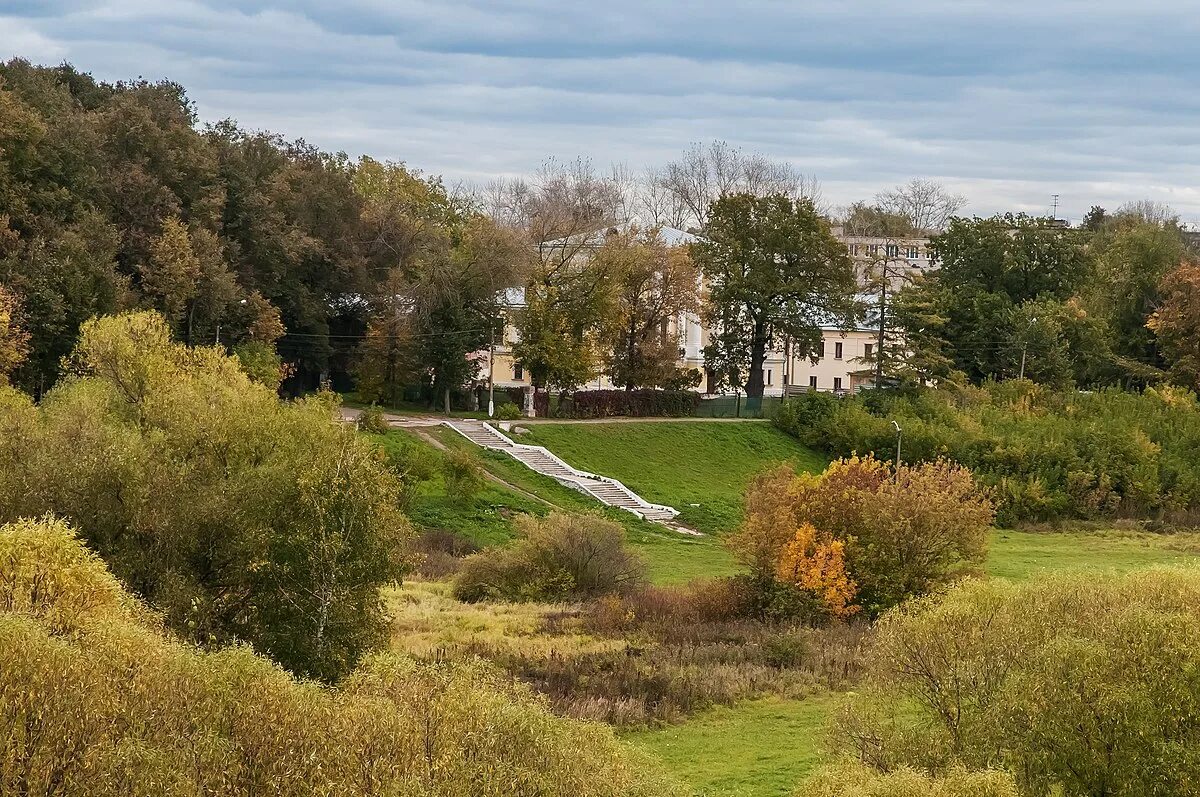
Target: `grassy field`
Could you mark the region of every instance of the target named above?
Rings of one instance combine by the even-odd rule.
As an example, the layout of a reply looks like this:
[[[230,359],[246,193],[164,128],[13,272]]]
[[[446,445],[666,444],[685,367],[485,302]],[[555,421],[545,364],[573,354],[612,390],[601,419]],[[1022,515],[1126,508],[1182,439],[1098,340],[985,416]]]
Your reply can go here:
[[[618,479],[650,501],[673,506],[681,511],[680,521],[701,531],[717,534],[731,530],[740,523],[742,496],[747,484],[755,474],[785,461],[802,470],[821,470],[828,463],[824,457],[803,446],[767,422],[662,422],[648,423],[558,424],[530,424],[531,432],[520,441],[543,445],[576,467]]]
[[[800,701],[759,700],[728,707],[719,707],[701,714],[684,724],[663,729],[626,734],[627,741],[661,759],[673,774],[696,789],[698,797],[769,797],[789,795],[798,782],[820,763],[824,723],[832,707],[839,698],[835,695],[824,695]]]
[[[1200,563],[1200,535],[1194,533],[1158,534],[1119,530],[1088,530],[1053,532],[1024,532],[1008,530],[997,530],[992,533],[985,571],[991,576],[1022,580],[1045,570],[1087,569],[1124,571],[1159,564]]]

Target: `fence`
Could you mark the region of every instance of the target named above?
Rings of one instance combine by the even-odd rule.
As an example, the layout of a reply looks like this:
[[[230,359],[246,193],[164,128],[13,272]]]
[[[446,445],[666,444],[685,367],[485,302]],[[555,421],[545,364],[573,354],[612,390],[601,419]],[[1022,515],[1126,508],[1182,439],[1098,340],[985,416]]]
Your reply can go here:
[[[723,395],[722,396],[706,397],[702,399],[695,413],[695,417],[720,418],[772,418],[784,400],[780,397],[747,398],[739,395],[733,396]]]

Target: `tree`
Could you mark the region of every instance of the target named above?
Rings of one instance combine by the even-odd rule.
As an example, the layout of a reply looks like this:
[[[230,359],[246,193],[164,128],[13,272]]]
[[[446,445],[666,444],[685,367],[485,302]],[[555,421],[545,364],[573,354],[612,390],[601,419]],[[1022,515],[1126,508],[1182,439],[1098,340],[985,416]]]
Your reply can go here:
[[[913,284],[901,301],[912,309],[925,308],[920,312],[905,312],[904,338],[925,341],[924,353],[951,358],[949,370],[961,372],[973,382],[1019,376],[1019,353],[1028,334],[1021,320],[1021,306],[1039,299],[1066,303],[1087,288],[1095,269],[1085,233],[1054,227],[1048,220],[1009,215],[982,219],[953,219],[946,230],[932,239],[930,246],[940,267]],[[930,346],[930,330],[922,323],[936,320],[941,344]]]
[[[745,387],[748,397],[762,397],[764,388],[763,366],[770,347],[783,335],[791,339],[797,350],[815,356],[825,324],[847,327],[854,321],[855,276],[846,247],[832,235],[828,225],[808,199],[793,200],[781,194],[764,197],[736,193],[713,201],[704,240],[691,246],[692,256],[706,277],[708,293],[705,317],[715,336],[705,351],[706,360],[717,365],[716,377]]]
[[[900,212],[884,210],[880,205],[872,205],[862,201],[857,201],[845,208],[841,215],[841,222],[845,235],[853,236],[898,238],[913,237],[918,233],[914,228],[909,216]]]
[[[1161,302],[1145,325],[1153,332],[1174,380],[1194,390],[1200,390],[1200,261],[1188,258],[1165,276],[1160,286]]]
[[[833,616],[846,616],[860,607],[873,616],[916,595],[927,594],[982,564],[988,531],[994,515],[993,506],[965,468],[941,461],[890,467],[872,457],[836,460],[824,473],[795,475],[788,467],[759,477],[747,492],[745,523],[726,543],[751,569],[759,583],[781,580],[816,594]]]
[[[1136,216],[1117,216],[1102,231],[1092,243],[1097,265],[1095,282],[1087,293],[1088,304],[1108,322],[1114,354],[1127,378],[1143,384],[1160,379],[1165,365],[1154,334],[1146,325],[1161,301],[1159,291],[1167,277],[1183,260],[1185,248],[1179,229],[1175,225],[1142,221]]]
[[[917,599],[884,617],[867,657],[868,679],[839,715],[835,734],[845,754],[883,772],[909,767],[934,773],[957,769],[996,769],[1011,773],[1021,794],[1061,794],[1065,797],[1184,795],[1192,793],[1200,768],[1193,753],[1197,738],[1194,718],[1200,714],[1200,690],[1190,674],[1199,665],[1197,650],[1187,642],[1200,632],[1195,600],[1200,597],[1200,578],[1186,569],[1158,569],[1097,578],[1091,574],[1051,574],[1018,584],[1001,580],[965,581],[940,595]]]
[[[887,214],[904,218],[912,230],[921,235],[944,230],[952,217],[966,204],[966,197],[948,192],[941,184],[917,177],[908,183],[876,195],[876,205]]]
[[[607,369],[614,383],[630,391],[637,387],[665,387],[678,381],[681,322],[685,315],[698,311],[699,277],[686,248],[665,246],[654,229],[644,232],[632,228],[626,232],[610,236],[595,256],[600,270],[615,284],[614,315],[609,321]]]
[[[13,432],[0,441],[0,520],[53,513],[72,522],[90,547],[182,637],[207,646],[247,641],[297,673],[332,680],[344,675],[365,651],[379,644],[387,628],[378,588],[401,577],[405,566],[402,550],[410,528],[395,506],[402,487],[365,440],[334,420],[335,403],[328,395],[282,404],[271,390],[252,382],[235,360],[218,347],[191,348],[171,340],[168,324],[156,313],[144,312],[87,321],[69,364],[76,378],[54,389],[36,406],[15,391],[0,392],[0,425]]]
[[[0,284],[0,386],[6,385],[9,377],[24,361],[28,357],[30,334],[24,330],[20,320],[20,305],[17,297]]]
[[[1109,217],[1107,212],[1103,206],[1093,205],[1083,219],[1081,225],[1082,228],[1091,232],[1097,232],[1101,230],[1107,222]]]
[[[723,141],[713,141],[707,145],[693,144],[678,160],[670,162],[654,177],[663,189],[685,207],[691,221],[701,230],[707,229],[712,204],[721,197],[741,193],[762,197],[779,193],[795,200],[808,200],[814,207],[820,200],[820,188],[815,179],[801,174],[789,164],[773,161],[760,154],[747,154]]]

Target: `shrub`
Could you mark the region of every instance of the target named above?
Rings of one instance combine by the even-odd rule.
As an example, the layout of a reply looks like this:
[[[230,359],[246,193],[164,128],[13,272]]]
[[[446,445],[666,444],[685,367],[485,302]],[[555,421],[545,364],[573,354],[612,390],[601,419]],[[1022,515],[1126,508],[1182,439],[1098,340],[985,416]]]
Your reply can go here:
[[[416,558],[416,573],[424,579],[444,579],[458,572],[464,558],[479,551],[479,546],[466,537],[447,530],[426,529],[414,541],[411,548]]]
[[[500,405],[496,411],[496,417],[501,420],[518,420],[523,417],[523,413],[518,405],[511,402],[507,402]]]
[[[554,601],[586,599],[612,593],[626,592],[644,583],[644,562],[626,545],[624,531],[620,525],[597,516],[554,513],[546,517],[520,516],[515,523],[520,539],[506,547],[489,549],[469,557],[464,563],[455,585],[455,595],[466,602],[493,599]]]
[[[833,402],[809,395],[786,401],[778,413],[777,425],[804,442],[840,457],[869,451],[886,460],[895,456],[894,419],[903,429],[903,459],[911,463],[948,459],[969,468],[981,483],[995,488],[998,521],[1007,524],[1075,519],[1146,518],[1188,524],[1200,516],[1200,465],[1191,453],[1200,442],[1200,408],[1193,394],[1173,388],[1150,388],[1140,395],[1116,390],[1055,392],[1028,382],[1011,381],[970,388],[923,389],[901,394],[875,391]]]
[[[390,430],[390,426],[383,410],[378,405],[372,404],[363,410],[359,416],[357,422],[357,428],[361,431],[373,434],[387,434]]]
[[[793,797],[1020,797],[1011,775],[1005,772],[989,771],[972,772],[959,768],[939,776],[933,776],[907,768],[901,768],[893,772],[882,774],[858,765],[843,765],[824,768],[795,791]]]
[[[217,794],[229,797],[411,794],[426,797],[506,797],[510,795],[599,797],[673,795],[687,793],[601,726],[555,718],[541,697],[480,661],[423,663],[391,654],[370,656],[335,690],[299,680],[243,647],[207,652],[179,643],[115,608],[135,603],[130,596],[110,593],[114,581],[60,523],[47,522],[0,528],[0,577],[6,600],[0,607],[0,794],[106,797]],[[99,586],[106,598],[89,602],[84,584]],[[70,616],[72,631],[63,635],[59,619]],[[39,593],[41,579],[59,586]]]
[[[484,469],[477,455],[465,450],[454,449],[446,452],[442,460],[442,472],[447,496],[461,503],[471,503],[483,488],[485,481]]]
[[[986,535],[993,517],[993,507],[964,468],[940,461],[891,469],[872,457],[853,457],[832,463],[824,473],[795,475],[788,467],[760,476],[748,490],[745,522],[727,543],[750,568],[764,587],[783,582],[818,598],[825,611],[835,617],[844,617],[853,612],[852,598],[872,615],[913,596],[927,593],[982,564],[986,549]]]
[[[847,754],[885,770],[908,766],[938,771],[955,765],[969,768],[1000,767],[1012,772],[1024,794],[1184,795],[1194,793],[1200,767],[1195,751],[1200,743],[1200,684],[1193,675],[1200,667],[1200,573],[1189,569],[1154,569],[1123,575],[1057,574],[1019,585],[1001,581],[965,582],[942,596],[919,599],[886,615],[868,654],[868,683],[838,718],[836,734]]]

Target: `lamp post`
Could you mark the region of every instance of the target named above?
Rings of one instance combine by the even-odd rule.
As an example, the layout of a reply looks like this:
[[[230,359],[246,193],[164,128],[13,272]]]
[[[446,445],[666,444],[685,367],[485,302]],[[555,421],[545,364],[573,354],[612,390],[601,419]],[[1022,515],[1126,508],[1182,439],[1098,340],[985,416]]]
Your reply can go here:
[[[895,430],[896,434],[896,455],[894,464],[895,476],[896,483],[898,483],[899,473],[899,469],[901,462],[901,447],[902,431],[900,426],[894,419],[891,423]]]

